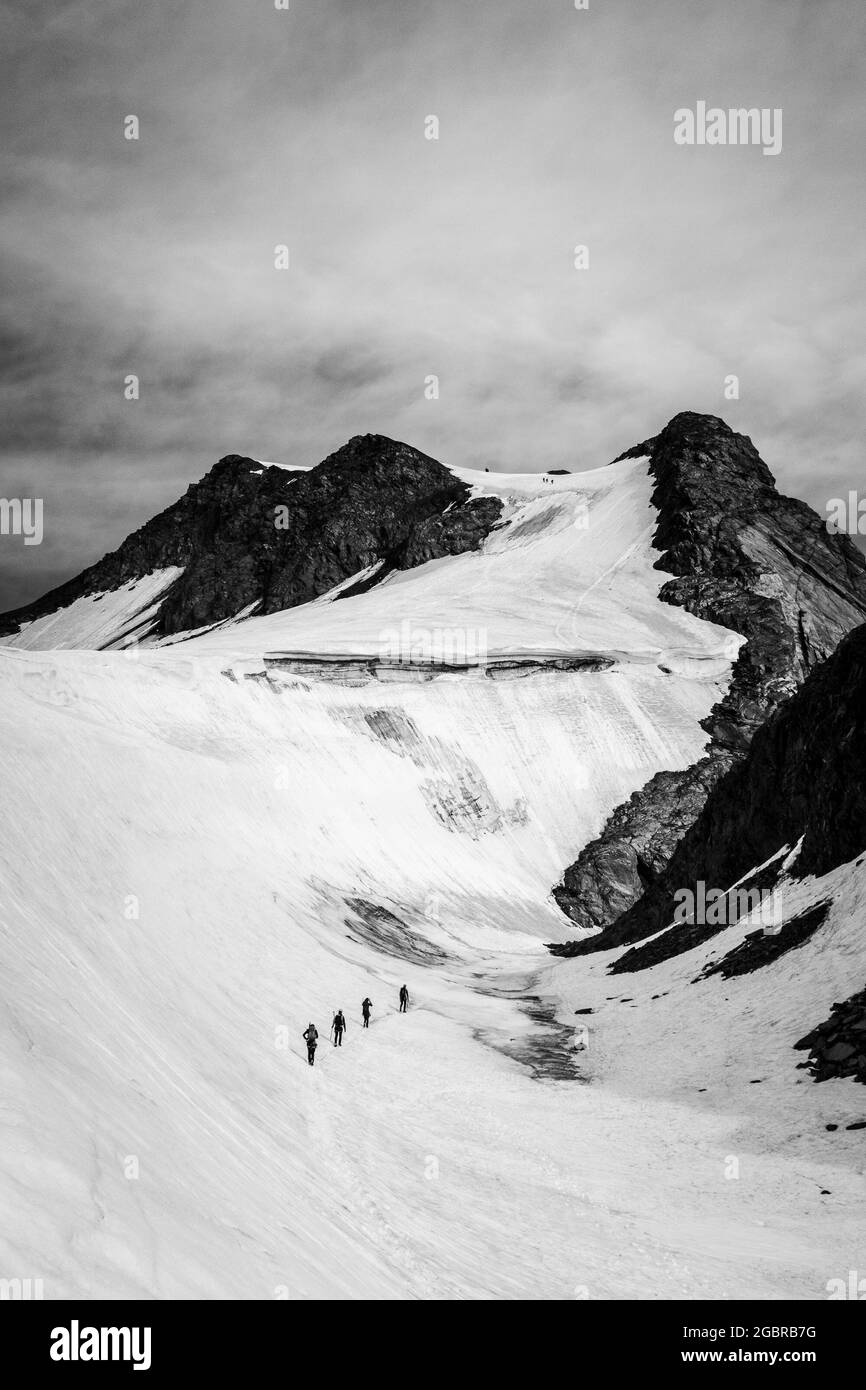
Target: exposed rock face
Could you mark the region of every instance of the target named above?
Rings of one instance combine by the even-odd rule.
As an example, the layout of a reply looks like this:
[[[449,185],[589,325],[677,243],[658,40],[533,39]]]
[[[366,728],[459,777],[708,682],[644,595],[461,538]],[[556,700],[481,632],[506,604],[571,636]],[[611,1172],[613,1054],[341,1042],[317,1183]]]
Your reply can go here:
[[[626,802],[617,807],[598,838],[583,849],[574,864],[567,869],[562,884],[554,889],[554,898],[570,918],[582,927],[605,926],[611,923],[651,885],[667,864],[673,846],[693,822],[709,791],[733,760],[730,754],[704,758],[685,771],[658,773]],[[575,954],[597,948],[595,936],[582,943],[569,943],[556,949],[559,954]],[[608,942],[598,937],[599,949]]]
[[[495,498],[471,499],[469,488],[438,462],[406,445],[380,436],[358,436],[310,471],[289,471],[235,455],[225,456],[177,502],[128,538],[116,551],[31,605],[0,617],[0,635],[16,632],[22,623],[65,606],[84,594],[114,589],[157,569],[181,565],[185,572],[168,591],[160,609],[156,634],[173,634],[227,619],[254,602],[258,613],[269,613],[313,599],[374,562],[382,562],[374,578],[436,558],[477,548],[499,519],[502,504]],[[278,507],[286,507],[285,525],[277,526]]]
[[[707,978],[717,975],[727,979],[751,973],[772,963],[783,955],[804,945],[825,921],[832,903],[828,900],[816,905],[781,925],[777,933],[767,933],[763,928],[747,933],[743,941],[733,948],[720,960],[707,965],[699,978]]]
[[[824,520],[805,503],[778,494],[772,476],[748,438],[734,433],[718,418],[686,413],[676,416],[656,438],[634,447],[621,457],[649,456],[658,521],[653,544],[663,552],[655,567],[675,575],[661,589],[660,598],[743,635],[747,640],[734,666],[730,688],[704,723],[709,739],[706,758],[683,772],[661,772],[613,813],[597,840],[586,846],[553,893],[560,907],[579,927],[607,928],[656,881],[686,829],[695,821],[714,786],[745,753],[756,730],[866,615],[866,561],[847,536],[829,534]],[[615,944],[606,930],[590,939],[569,944],[569,953],[578,954]]]
[[[830,1018],[818,1026],[794,1045],[796,1049],[809,1051],[808,1061],[799,1065],[808,1068],[816,1081],[823,1081],[827,1079],[849,1077],[866,1084],[866,988],[844,1002],[833,1004]],[[849,1125],[848,1129],[864,1127],[861,1125]]]
[[[415,659],[317,654],[313,655],[294,652],[290,654],[270,653],[263,657],[267,671],[284,671],[294,675],[351,686],[360,686],[375,681],[390,683],[410,683],[429,682],[443,675],[470,675],[486,680],[514,680],[549,671],[595,671],[607,669],[614,664],[612,660],[602,657],[476,657],[454,660],[445,658]]]
[[[866,623],[844,639],[835,653],[809,675],[802,687],[756,733],[749,751],[717,784],[695,822],[677,846],[669,862],[640,899],[605,932],[607,946],[627,945],[659,932],[674,920],[678,890],[696,891],[698,882],[725,890],[788,846],[802,845],[790,873],[820,877],[866,850]],[[645,968],[698,944],[723,928],[680,924],[618,958],[613,969],[618,973]],[[787,938],[779,937],[776,944],[786,946]],[[797,945],[797,931],[788,934]]]

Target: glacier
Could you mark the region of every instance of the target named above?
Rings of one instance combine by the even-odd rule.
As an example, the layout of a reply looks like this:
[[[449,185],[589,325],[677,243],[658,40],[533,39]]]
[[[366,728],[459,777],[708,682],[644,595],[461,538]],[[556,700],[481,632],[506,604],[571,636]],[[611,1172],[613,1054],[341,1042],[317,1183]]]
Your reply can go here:
[[[269,617],[250,616],[165,644],[148,641],[146,616],[168,579],[160,574],[105,606],[95,642],[94,608],[62,610],[44,650],[26,628],[0,645],[3,742],[0,1274],[42,1278],[47,1297],[505,1299],[815,1298],[856,1263],[862,1178],[854,1135],[824,1137],[823,1122],[858,1110],[843,1082],[808,1087],[785,1056],[806,1007],[819,1016],[863,962],[853,923],[865,904],[858,865],[833,871],[834,926],[808,947],[818,962],[807,980],[791,953],[773,969],[724,983],[730,1015],[713,1008],[719,981],[691,982],[704,960],[749,929],[742,921],[702,948],[633,979],[607,976],[608,955],[554,963],[544,946],[575,932],[554,904],[549,887],[616,806],[661,768],[688,767],[707,744],[701,722],[724,691],[742,638],[660,601],[646,461],[634,459],[545,482],[536,475],[463,475],[504,500],[504,522],[477,552],[428,562],[348,599],[335,594]],[[490,657],[541,659],[510,681],[445,668],[430,680],[340,680],[339,662],[378,654],[385,634],[407,623],[412,631],[482,630]],[[337,661],[337,680],[280,666],[297,652]],[[544,669],[556,653],[605,659],[604,669]],[[307,1067],[301,1033],[312,1018],[323,1036],[315,1067]],[[329,1019],[341,1007],[349,1022],[342,1050],[326,1045]],[[800,907],[829,889],[809,880],[788,890]],[[374,999],[373,1027],[360,1030],[360,999]],[[396,1012],[401,983],[413,1000],[407,1016]]]

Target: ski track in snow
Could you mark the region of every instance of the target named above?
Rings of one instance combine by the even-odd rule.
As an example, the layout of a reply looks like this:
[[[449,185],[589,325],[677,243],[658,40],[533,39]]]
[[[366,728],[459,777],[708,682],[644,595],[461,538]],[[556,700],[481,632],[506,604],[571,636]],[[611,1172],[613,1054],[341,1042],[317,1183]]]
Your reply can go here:
[[[862,1266],[862,1136],[823,1128],[861,1118],[860,1087],[807,1081],[791,1044],[863,981],[861,866],[789,888],[792,909],[834,895],[832,915],[807,944],[753,975],[691,984],[700,969],[750,930],[743,922],[697,950],[640,975],[607,977],[608,955],[553,963],[541,943],[572,935],[549,890],[614,807],[662,767],[686,767],[703,752],[702,720],[725,687],[737,638],[658,602],[645,470],[633,461],[542,485],[537,478],[467,474],[467,482],[505,498],[505,523],[481,550],[394,576],[362,596],[235,622],[152,651],[0,651],[0,722],[4,751],[0,1161],[0,1277],[42,1277],[47,1297],[270,1298],[823,1298],[827,1280]],[[263,668],[265,652],[377,653],[383,631],[404,623],[485,628],[491,652],[615,652],[609,671],[538,671],[507,683],[447,674],[427,684],[337,684]],[[119,624],[166,580],[153,575],[150,590],[113,599]],[[315,1068],[308,1068],[301,1033],[311,1017],[322,1035]],[[350,1024],[341,1050],[326,1042],[331,1016],[342,1006]],[[94,610],[71,607],[68,646]],[[374,1024],[362,1031],[359,1001],[371,994]],[[555,1079],[559,1047],[576,1079]],[[399,1016],[396,992],[405,981],[413,1003]],[[103,624],[99,646],[119,639]]]

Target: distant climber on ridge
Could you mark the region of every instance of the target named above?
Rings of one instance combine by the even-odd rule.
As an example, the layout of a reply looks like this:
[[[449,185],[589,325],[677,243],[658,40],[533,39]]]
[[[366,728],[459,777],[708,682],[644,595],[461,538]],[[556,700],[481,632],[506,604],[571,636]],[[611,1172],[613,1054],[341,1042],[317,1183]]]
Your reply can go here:
[[[362,1003],[363,1028],[369,1028],[370,1014],[372,1006],[372,1002],[367,996]]]
[[[318,1037],[318,1032],[314,1025],[311,1021],[302,1035],[307,1044],[308,1062],[310,1066],[314,1065],[315,1054]]]
[[[342,1010],[338,1010],[334,1017],[332,1025],[332,1029],[334,1036],[334,1046],[342,1046],[342,1034],[346,1029],[346,1022]]]
[[[400,1003],[399,1008],[399,1012],[407,1012],[409,997],[407,986],[404,984],[400,987],[399,998]]]

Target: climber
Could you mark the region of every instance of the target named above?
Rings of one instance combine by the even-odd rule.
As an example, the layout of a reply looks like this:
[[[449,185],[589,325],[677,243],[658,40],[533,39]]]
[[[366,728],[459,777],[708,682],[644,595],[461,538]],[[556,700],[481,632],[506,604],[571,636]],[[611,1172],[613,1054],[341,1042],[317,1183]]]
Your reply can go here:
[[[307,1044],[308,1060],[310,1066],[314,1066],[315,1053],[317,1044],[318,1034],[314,1024],[310,1022],[307,1028],[302,1035]]]

